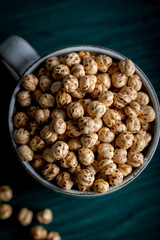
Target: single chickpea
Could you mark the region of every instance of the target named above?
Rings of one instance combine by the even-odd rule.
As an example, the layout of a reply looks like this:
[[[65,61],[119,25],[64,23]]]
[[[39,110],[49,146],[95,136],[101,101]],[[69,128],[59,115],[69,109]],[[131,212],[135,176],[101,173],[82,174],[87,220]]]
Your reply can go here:
[[[148,104],[150,100],[148,94],[147,94],[144,92],[139,92],[138,91],[136,100],[141,106],[146,105]]]
[[[106,55],[99,55],[97,56],[96,56],[95,60],[98,66],[98,70],[101,72],[107,72],[109,67],[112,65],[112,58]]]
[[[97,99],[100,94],[107,91],[108,89],[102,84],[95,84],[95,89],[91,92],[91,96],[93,99]]]
[[[31,139],[31,140],[29,144],[32,150],[35,151],[41,151],[46,145],[44,140],[42,140],[40,136],[36,135]]]
[[[127,83],[128,77],[124,74],[120,72],[116,72],[112,75],[111,80],[112,78],[112,85],[116,88],[121,88],[127,85]]]
[[[107,165],[101,169],[100,173],[104,174],[108,176],[112,174],[116,171],[117,167],[118,166],[114,163],[111,163]]]
[[[72,91],[71,96],[76,99],[81,99],[85,96],[86,92],[85,92],[79,88],[78,88],[73,92]]]
[[[20,91],[17,96],[18,97],[18,101],[19,103],[22,107],[26,107],[30,105],[31,105],[31,96],[29,92],[30,91]]]
[[[37,77],[40,78],[42,76],[50,76],[50,72],[44,67],[43,67],[41,68],[40,68],[37,74]]]
[[[137,74],[133,74],[133,75],[129,77],[128,82],[128,86],[132,87],[133,88],[137,91],[141,91],[140,90],[142,86],[142,83],[139,76]]]
[[[112,109],[107,109],[105,115],[104,113],[103,120],[104,122],[107,127],[112,127],[121,121],[121,118],[119,114],[116,110]]]
[[[133,75],[135,71],[135,67],[133,62],[129,59],[125,58],[127,59],[121,60],[120,60],[119,64],[119,68],[121,72],[127,76],[129,76]]]
[[[61,91],[60,90],[56,96],[57,108],[65,108],[63,109],[67,108],[68,104],[72,101],[72,98],[70,94],[66,92]]]
[[[36,111],[40,109],[41,108],[37,105],[30,105],[27,109],[27,113],[30,118],[35,119],[35,115]]]
[[[81,50],[78,54],[80,58],[87,58],[85,57],[89,58],[90,56],[90,52],[86,51],[88,52],[82,51]]]
[[[81,61],[81,59],[77,53],[73,52],[68,54],[64,57],[65,60],[65,64],[70,67],[74,66],[75,64],[79,64]]]
[[[119,148],[116,148],[114,152],[113,161],[118,164],[123,164],[127,162],[127,150]]]
[[[56,95],[54,94],[58,93],[61,88],[61,81],[57,81],[53,82],[50,88],[50,90],[51,94]]]
[[[70,137],[77,137],[81,135],[80,129],[79,128],[77,122],[73,120],[70,120],[66,122],[66,129],[65,134]]]
[[[17,218],[19,222],[22,226],[26,226],[30,224],[32,222],[33,216],[33,212],[26,208],[22,208],[18,214]]]
[[[79,149],[78,152],[79,161],[82,165],[87,166],[93,163],[94,161],[94,153],[90,149],[86,147],[83,147]]]
[[[94,59],[90,57],[86,58],[88,57],[82,59],[82,60],[86,75],[87,74],[96,74],[98,70],[98,66]]]
[[[112,164],[114,163],[112,159],[104,158],[106,159],[100,159],[102,160],[98,161],[98,171],[100,171],[104,168],[109,165],[110,166],[114,165],[113,166],[114,169],[115,165]],[[107,174],[108,176],[108,173]]]
[[[55,118],[50,122],[49,126],[51,131],[52,131],[60,135],[65,133],[66,129],[66,122],[61,118]]]
[[[68,75],[66,75],[63,79],[61,84],[63,91],[69,92],[70,93],[75,91],[78,87],[78,79],[74,76],[70,74]]]
[[[97,179],[93,184],[93,190],[98,193],[106,193],[108,191],[109,187],[109,183],[103,179]]]
[[[111,66],[109,67],[108,71],[109,75],[113,75],[115,72],[119,72],[120,71],[119,66],[120,65],[116,62],[113,62]]]
[[[58,134],[57,133],[50,130],[50,126],[49,125],[45,125],[40,132],[40,134],[41,138],[45,140],[47,144],[51,144],[55,142],[58,138]]]
[[[13,211],[12,208],[9,204],[0,204],[0,219],[4,220],[10,218],[12,214]]]
[[[52,113],[51,112],[51,117],[52,119],[57,118],[63,118],[61,119],[66,120],[66,112],[64,110],[60,109],[54,109]]]
[[[86,147],[90,148],[94,146],[98,140],[98,135],[95,133],[92,133],[88,134],[82,135],[81,140],[82,145],[85,147]]]
[[[108,73],[100,73],[102,74],[98,74],[97,77],[97,84],[103,84],[108,90],[111,86],[111,79]]]
[[[133,143],[134,138],[133,134],[127,131],[125,132],[121,132],[117,138],[116,141],[116,143],[120,148],[127,149],[131,147]]]
[[[46,162],[43,157],[39,154],[35,154],[37,155],[34,155],[33,160],[31,163],[31,164],[35,169],[39,170],[43,169],[41,168],[44,167],[46,163]]]
[[[106,110],[106,106],[104,105],[105,104],[99,101],[91,101],[88,105],[87,110],[90,116],[95,118],[97,118],[95,117],[100,118],[105,114]]]
[[[85,112],[87,112],[87,108],[88,104],[93,100],[90,99],[81,99],[77,101],[83,106]]]
[[[14,126],[17,128],[26,128],[28,125],[29,119],[26,113],[22,112],[17,112],[14,117],[14,121],[12,122],[14,122]]]
[[[44,75],[40,77],[39,82],[39,86],[42,91],[42,92],[46,92],[49,91],[50,87],[52,83],[52,80],[47,76]]]
[[[99,94],[101,95],[98,96],[98,100],[102,102],[104,104],[105,104],[106,107],[108,107],[112,105],[113,104],[114,94],[110,91],[106,91]]]
[[[82,91],[89,93],[93,92],[94,88],[95,90],[95,85],[97,81],[97,79],[95,75],[85,75],[85,76],[79,79],[79,86]]]
[[[141,105],[137,102],[136,101],[132,101],[129,105],[130,106],[125,107],[124,111],[125,111],[126,114],[129,118],[136,117],[141,113],[142,109]]]
[[[48,224],[52,221],[53,217],[52,211],[49,209],[45,209],[43,210],[38,212],[36,216],[37,221],[44,224]]]
[[[131,98],[126,94],[119,92],[115,94],[114,99],[114,106],[119,109],[122,109],[123,108],[131,102]]]
[[[118,170],[122,172],[123,176],[124,177],[128,176],[132,171],[132,166],[129,166],[131,165],[124,163],[126,164],[118,164]]]
[[[127,128],[125,124],[121,122],[118,122],[117,124],[113,126],[110,130],[116,135],[120,134],[119,133],[127,131]]]
[[[87,165],[89,166],[84,166],[84,168],[90,170],[95,176],[97,172],[94,166],[92,165]]]
[[[55,103],[55,99],[51,94],[45,93],[46,94],[42,94],[39,100],[39,105],[43,108],[47,108],[54,107]]]
[[[132,118],[128,118],[126,121],[126,124],[127,130],[133,133],[136,133],[140,130],[141,126],[139,119],[136,117]]]
[[[122,183],[123,181],[123,173],[117,169],[111,174],[113,175],[109,175],[109,181],[110,185],[118,185]]]
[[[145,147],[147,147],[149,143],[152,139],[152,135],[150,133],[146,133],[145,137],[144,135],[145,143],[146,141]]]
[[[101,118],[95,118],[93,119],[95,123],[95,130],[93,131],[97,132],[102,128],[103,124],[103,122]]]
[[[151,129],[151,123],[145,122],[141,122],[141,127],[142,129],[147,131]]]
[[[40,130],[39,124],[35,121],[33,121],[29,122],[29,124],[28,129],[30,136],[34,136],[38,134],[39,134]]]
[[[42,89],[35,89],[37,90],[33,91],[32,95],[34,99],[35,99],[38,104],[39,102],[39,100],[40,98],[43,93],[41,90]]]
[[[52,72],[53,71],[55,66],[59,64],[60,64],[58,57],[54,56],[52,57],[47,59],[45,64],[45,68],[46,67],[48,71]]]
[[[78,161],[75,153],[71,151],[69,151],[66,157],[60,160],[60,165],[65,168],[74,168],[78,166]]]
[[[143,123],[148,122],[153,122],[155,120],[156,116],[156,114],[154,110],[151,106],[147,105],[143,106],[142,105],[142,110],[139,116],[140,123],[141,122]]]
[[[69,140],[68,143],[69,149],[72,151],[78,151],[78,149],[82,147],[82,145],[79,138],[73,138]]]
[[[73,182],[71,178],[71,175],[67,172],[61,172],[56,178],[57,185],[65,190],[69,191],[73,186]]]
[[[80,131],[82,134],[86,134],[93,133],[95,129],[95,124],[94,120],[89,117],[83,117],[78,119],[78,123],[80,130]]]
[[[131,150],[139,152],[144,151],[142,150],[146,147],[146,143],[145,140],[140,134],[136,134],[135,136],[134,134],[134,138],[133,143],[131,147]]]
[[[63,64],[59,64],[55,66],[52,74],[53,79],[58,80],[63,78],[67,75],[70,74],[70,70],[69,67]]]
[[[38,124],[42,124],[47,123],[50,117],[50,110],[48,109],[38,109],[35,113],[35,118]]]
[[[13,196],[13,194],[12,190],[9,186],[3,185],[4,186],[0,186],[0,201],[4,201],[7,202],[11,200]]]
[[[36,85],[37,87],[39,80],[38,82],[38,78],[32,74],[27,74],[29,75],[24,76],[22,80],[22,84],[25,89],[26,90],[30,92],[31,91],[35,91],[36,89]]]
[[[47,235],[47,231],[44,227],[40,226],[35,226],[31,228],[30,234],[32,238],[32,239],[37,240],[42,240],[46,239]]]
[[[29,132],[23,128],[18,128],[20,129],[15,129],[13,133],[13,138],[16,143],[21,144],[27,144],[30,140]]]
[[[87,169],[83,169],[81,170],[77,173],[76,180],[77,184],[79,184],[83,186],[89,187],[92,186],[93,182],[94,182],[95,178],[94,174],[89,170]]]
[[[71,74],[77,78],[78,79],[79,79],[85,76],[85,73],[84,66],[80,64],[78,64],[74,65],[71,69]]]
[[[122,93],[128,95],[128,97],[132,100],[130,101],[134,101],[137,97],[137,92],[134,88],[127,86],[123,87],[120,91],[120,93]]]
[[[53,232],[53,231],[49,233],[48,234],[46,240],[61,240],[61,237],[58,232]]]
[[[103,129],[102,127],[98,133],[98,139],[102,142],[107,143],[111,143],[115,138],[115,134],[112,132],[111,132],[109,128],[105,127],[103,127]]]
[[[113,158],[114,152],[114,148],[111,144],[107,143],[101,143],[100,145],[99,143],[98,149],[98,153],[101,159],[106,158],[110,159]]]
[[[56,160],[53,155],[51,149],[51,147],[47,147],[43,150],[42,157],[42,158],[46,159],[44,160],[50,163],[52,163],[56,161]]]
[[[21,160],[24,161],[32,161],[34,154],[34,153],[31,148],[27,145],[20,145],[22,146],[18,147],[18,154]]]
[[[53,163],[49,163],[47,164],[43,167],[41,172],[44,177],[47,181],[51,181],[59,174],[60,170],[60,168],[55,164]]]
[[[69,118],[75,120],[81,117],[83,117],[84,113],[84,109],[82,105],[78,102],[74,102],[70,103],[67,107],[67,114]]]
[[[52,146],[51,151],[53,156],[56,160],[60,160],[66,157],[69,151],[69,148],[68,144],[62,141],[58,141],[53,145]]]
[[[135,151],[130,150],[128,153],[128,158],[127,163],[133,167],[138,167],[142,165],[144,161],[144,157],[143,154],[140,153]]]

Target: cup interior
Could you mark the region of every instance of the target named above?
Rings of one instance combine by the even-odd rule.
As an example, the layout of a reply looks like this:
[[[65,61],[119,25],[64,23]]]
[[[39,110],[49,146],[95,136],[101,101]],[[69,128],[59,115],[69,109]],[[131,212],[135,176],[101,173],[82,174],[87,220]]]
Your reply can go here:
[[[35,72],[47,58],[54,56],[62,56],[67,54],[71,52],[88,51],[95,54],[104,54],[108,55],[114,59],[117,60],[125,59],[125,56],[113,50],[97,46],[85,45],[80,45],[76,46],[72,46],[56,50],[42,57],[31,65],[20,78],[16,86],[11,99],[9,110],[8,122],[9,126],[9,132],[11,139],[12,144],[16,154],[18,158],[27,171],[36,179],[43,184],[48,187],[58,192],[71,195],[78,196],[99,196],[105,195],[94,192],[90,192],[88,191],[84,192],[72,189],[69,191],[64,190],[52,183],[47,181],[38,174],[29,162],[22,161],[19,157],[17,153],[17,144],[13,141],[12,137],[14,128],[13,123],[13,118],[15,114],[16,110],[16,96],[20,89],[21,85],[21,80],[25,74],[26,75]],[[117,190],[123,187],[132,181],[143,171],[150,161],[153,156],[158,144],[160,132],[160,112],[158,99],[154,89],[150,81],[139,67],[135,64],[135,69],[136,69],[135,73],[139,75],[143,84],[143,89],[150,97],[150,105],[152,105],[156,113],[156,118],[152,126],[151,132],[152,136],[152,140],[148,147],[144,150],[145,159],[143,165],[135,169],[131,174],[126,177],[122,183],[116,186],[110,186],[109,190],[105,194],[108,194]]]

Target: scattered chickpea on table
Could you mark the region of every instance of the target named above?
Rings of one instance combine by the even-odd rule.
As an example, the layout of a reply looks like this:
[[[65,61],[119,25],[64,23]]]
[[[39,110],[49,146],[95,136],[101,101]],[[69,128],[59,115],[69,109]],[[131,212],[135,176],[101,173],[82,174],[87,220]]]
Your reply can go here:
[[[143,92],[143,85],[141,79],[135,72],[135,67],[133,63],[130,59],[125,59],[118,61],[106,55],[80,51],[82,52],[71,52],[64,56],[54,56],[46,60],[43,66],[34,72],[23,77],[21,88],[17,96],[17,104],[19,111],[16,112],[13,120],[14,126],[13,139],[17,144],[19,157],[24,161],[28,161],[46,180],[51,182],[68,191],[73,188],[82,191],[94,191],[98,193],[103,193],[107,192],[110,186],[121,184],[125,178],[136,168],[140,166],[144,163],[144,159],[143,151],[150,143],[152,136],[149,132],[156,115],[153,107],[149,105],[150,98],[146,92]],[[42,231],[46,234],[42,228],[35,231]],[[34,228],[31,235],[35,234]]]

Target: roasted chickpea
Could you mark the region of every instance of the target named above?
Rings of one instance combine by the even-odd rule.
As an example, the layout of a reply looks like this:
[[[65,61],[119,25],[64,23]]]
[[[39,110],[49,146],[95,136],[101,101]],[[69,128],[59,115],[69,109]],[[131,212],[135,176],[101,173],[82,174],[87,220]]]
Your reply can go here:
[[[118,164],[123,164],[127,162],[127,150],[119,148],[117,148],[116,150],[115,148],[113,159],[114,162]]]
[[[60,161],[61,166],[65,168],[74,168],[78,166],[78,161],[75,153],[71,151],[69,151],[66,157],[61,160]]]
[[[85,112],[87,112],[87,107],[88,105],[91,101],[91,99],[81,99],[77,101],[83,106]]]
[[[55,103],[55,99],[51,94],[45,93],[44,95],[43,93],[39,99],[39,105],[43,108],[47,108],[54,107]]]
[[[91,101],[88,105],[87,110],[90,116],[96,118],[100,118],[104,115],[106,111],[106,107],[102,102],[98,101]]]
[[[52,211],[49,209],[45,209],[43,210],[38,212],[36,216],[37,221],[44,224],[48,224],[52,221],[53,217]]]
[[[79,149],[78,152],[79,160],[82,165],[87,166],[93,163],[94,161],[94,153],[90,149],[86,147],[83,147]]]
[[[71,70],[71,74],[77,78],[78,79],[79,79],[85,76],[85,73],[84,66],[80,64],[77,64],[73,66]]]
[[[38,84],[38,78],[32,74],[27,74],[29,75],[24,76],[22,80],[22,84],[25,89],[25,90],[30,91],[35,91],[36,87]]]
[[[88,52],[82,51],[81,50],[78,54],[80,58],[83,58],[88,57],[86,58],[90,57],[90,52],[86,51]]]
[[[116,169],[110,176],[109,174],[109,181],[110,185],[118,185],[122,183],[123,181],[123,174],[120,170]]]
[[[41,138],[45,140],[47,144],[51,144],[55,142],[58,138],[58,137],[57,133],[50,130],[50,126],[49,125],[45,125],[47,126],[44,126],[40,133]]]
[[[106,164],[107,165],[103,164],[104,165],[106,165],[102,168],[101,169],[100,173],[107,175],[107,176],[113,174],[116,169],[117,169],[117,165],[113,162],[112,163]],[[101,159],[100,163],[102,161]]]
[[[40,109],[40,107],[36,105],[30,105],[27,109],[27,113],[30,118],[35,119],[35,115],[36,111]]]
[[[70,67],[75,66],[73,65],[78,64],[82,61],[81,60],[78,54],[74,52],[68,54],[64,57],[65,61],[65,64]]]
[[[97,164],[97,168],[99,172],[101,170],[108,165],[113,164],[114,163],[112,159],[105,158],[100,160],[99,160]]]
[[[89,93],[93,92],[94,88],[95,90],[95,85],[97,81],[97,79],[95,75],[85,75],[84,77],[80,78],[79,82],[79,86],[82,91]]]
[[[95,118],[93,119],[95,123],[95,130],[93,131],[97,132],[102,128],[103,124],[103,122],[101,118]]]
[[[93,183],[95,178],[93,173],[91,173],[93,172],[87,169],[83,169],[81,170],[77,173],[76,180],[77,184],[79,184],[83,186],[88,187],[92,186]]]
[[[115,109],[119,114],[121,116],[121,120],[124,121],[125,120],[127,116],[124,110],[125,109]]]
[[[66,129],[66,122],[61,118],[55,118],[50,122],[49,126],[51,131],[52,131],[60,135],[65,133]]]
[[[50,110],[48,109],[38,109],[35,113],[35,118],[38,124],[42,124],[47,123],[50,117]]]
[[[132,118],[128,118],[126,121],[126,124],[127,130],[133,133],[136,133],[140,130],[141,126],[139,119],[136,117]]]
[[[40,77],[39,82],[39,86],[42,91],[42,92],[46,92],[49,91],[50,87],[52,83],[52,81],[48,76],[44,75]]]
[[[86,75],[87,74],[96,74],[98,70],[98,66],[94,59],[90,57],[86,58],[88,57],[82,59],[82,60]]]
[[[55,66],[59,64],[60,64],[58,57],[54,56],[52,57],[51,57],[46,60],[45,67],[46,67],[48,71],[52,72],[53,71]]]
[[[69,67],[63,64],[59,64],[55,66],[52,74],[53,79],[58,80],[63,78],[67,75],[70,74],[70,70]]]
[[[102,193],[106,193],[108,191],[109,187],[109,183],[103,179],[97,179],[93,184],[93,189],[95,192]]]
[[[51,112],[51,117],[52,119],[57,118],[62,118],[64,121],[66,118],[66,114],[64,110],[60,109],[54,109],[52,113]]]
[[[94,120],[93,120],[89,117],[83,117],[78,119],[78,123],[80,130],[80,131],[82,134],[86,134],[93,133],[95,129],[95,124]]]
[[[33,160],[31,163],[31,164],[35,169],[40,170],[41,170],[44,165],[45,167],[46,162],[43,157],[39,154],[35,154],[37,155],[34,155]]]
[[[121,132],[117,138],[116,141],[116,143],[120,148],[127,149],[131,147],[133,143],[134,138],[133,134],[127,131],[125,132]]]
[[[36,135],[37,136],[34,136],[31,140],[29,144],[32,150],[35,151],[41,151],[45,146],[46,145],[44,140],[42,140],[40,136]]]
[[[115,138],[115,134],[112,132],[111,132],[109,128],[105,127],[103,127],[103,129],[102,127],[98,133],[98,139],[102,142],[108,143],[112,142]]]
[[[82,147],[82,145],[79,138],[73,138],[69,140],[68,143],[69,149],[72,151],[78,151],[78,149]]]
[[[0,186],[0,201],[4,201],[7,202],[11,200],[13,196],[13,194],[12,190],[9,186],[3,185],[4,186]]]
[[[131,60],[126,58],[127,59],[121,60],[120,60],[119,64],[119,68],[121,72],[127,76],[132,76],[130,75],[134,74],[135,70],[135,68],[134,64]]]
[[[26,107],[30,105],[31,105],[31,96],[29,92],[30,91],[20,91],[17,96],[18,97],[18,101],[19,103],[22,107]]]
[[[70,74],[68,75],[66,75],[63,79],[61,84],[63,91],[69,92],[70,93],[75,91],[78,87],[78,79],[74,76]]]
[[[98,70],[101,72],[107,72],[109,67],[112,65],[112,58],[106,55],[99,55],[97,56],[96,56],[95,60],[98,66]]]
[[[60,170],[60,168],[55,164],[53,163],[49,163],[47,164],[43,167],[41,172],[44,177],[47,181],[51,181],[59,174]]]
[[[30,224],[32,222],[33,216],[33,212],[26,208],[22,208],[19,212],[17,218],[19,222],[22,226],[26,226]]]
[[[135,151],[130,150],[128,153],[128,158],[127,163],[133,167],[138,167],[142,165],[144,161],[144,157],[143,154],[140,153]]]
[[[121,88],[125,86],[126,86],[127,82],[128,79],[126,75],[120,72],[116,72],[112,75],[111,80],[112,78],[112,85],[116,88]]]
[[[89,133],[91,134],[86,134],[81,137],[81,142],[84,147],[86,147],[90,148],[94,146],[98,140],[98,135],[95,133]]]
[[[12,214],[13,211],[12,208],[9,204],[0,204],[0,219],[4,220],[10,218]]]
[[[58,93],[61,88],[61,81],[57,81],[53,82],[50,88],[50,90],[51,94],[56,95],[54,94]]]
[[[60,90],[56,96],[57,107],[60,108],[64,108],[65,109],[72,100],[72,98],[70,94],[66,92],[61,91]]]
[[[113,104],[114,94],[110,91],[104,91],[106,92],[102,92],[98,97],[98,100],[102,102],[104,104],[105,104],[106,107],[108,107],[112,105]]]
[[[128,82],[128,86],[132,87],[133,88],[137,91],[141,91],[140,90],[142,86],[142,83],[139,76],[137,74],[133,74],[133,75],[129,77]]]
[[[17,128],[26,128],[28,125],[29,119],[26,113],[22,112],[18,112],[15,114],[14,121],[14,126]]]
[[[68,144],[62,141],[57,141],[53,146],[52,144],[52,148],[51,151],[54,158],[58,160],[62,159],[66,157],[69,151],[69,147]]]
[[[18,147],[18,154],[21,160],[26,161],[31,161],[33,159],[34,153],[30,147],[26,145],[20,145],[22,146]]]
[[[103,120],[104,122],[107,127],[112,127],[121,121],[121,118],[119,114],[116,110],[112,109],[107,109],[105,115],[104,113]]]
[[[136,101],[132,101],[129,105],[130,106],[125,107],[124,111],[125,111],[126,114],[129,118],[136,117],[141,113],[142,109],[141,105],[137,102]]]
[[[58,232],[52,232],[48,233],[46,240],[61,240],[61,238]]]
[[[107,88],[102,84],[95,84],[95,89],[92,91],[91,96],[93,99],[99,98],[97,97],[102,93],[107,91]]]
[[[134,88],[127,86],[123,87],[120,91],[120,93],[126,94],[131,100],[132,101],[134,101],[137,97],[137,92]]]
[[[123,108],[131,102],[131,98],[126,94],[119,92],[115,94],[114,99],[114,106],[119,109],[122,109]]]
[[[110,159],[113,158],[114,152],[114,148],[111,144],[107,143],[101,143],[100,145],[99,143],[98,149],[98,153],[101,159],[106,158]]]
[[[139,116],[140,123],[141,122],[143,123],[148,122],[153,122],[155,120],[156,114],[154,110],[151,106],[147,105],[143,106],[142,105],[142,110]]]
[[[73,184],[73,182],[71,178],[71,175],[67,172],[61,172],[56,178],[57,185],[62,188],[68,191],[72,188]]]
[[[111,75],[115,73],[115,72],[119,72],[120,71],[119,68],[119,64],[117,62],[113,62],[111,66],[109,67],[108,71],[109,75]]]
[[[44,67],[41,67],[38,72],[37,75],[38,79],[39,78],[42,76],[48,76],[49,77],[50,76],[50,72]]]
[[[127,128],[125,124],[121,122],[119,122],[111,128],[111,131],[116,135],[120,134],[119,133],[127,131]]]
[[[78,88],[73,92],[72,91],[71,96],[76,99],[81,99],[85,96],[86,92],[85,92],[79,88]]]
[[[111,86],[111,79],[108,73],[100,73],[102,74],[98,74],[97,77],[97,84],[103,84],[108,90]]]
[[[147,131],[151,129],[151,123],[145,122],[141,122],[141,127],[142,129]]]
[[[132,166],[131,166],[128,164],[118,164],[118,170],[121,171],[124,177],[128,176],[132,171]]]
[[[26,144],[28,143],[30,139],[29,132],[23,128],[18,128],[20,129],[15,129],[13,133],[13,138],[16,143],[21,144]]]
[[[42,240],[46,239],[47,235],[47,231],[44,227],[40,226],[35,226],[31,228],[30,234],[32,238],[32,239],[37,240]]]
[[[150,100],[148,94],[147,94],[144,92],[139,92],[138,91],[136,100],[141,106],[146,105],[148,104]]]
[[[35,89],[37,90],[33,91],[32,95],[34,99],[35,99],[38,104],[39,102],[39,100],[40,98],[43,93],[41,90],[42,89]]]
[[[146,143],[145,140],[140,134],[136,134],[135,136],[134,134],[134,138],[133,143],[131,147],[131,150],[139,152],[144,151],[142,150],[146,147]]]
[[[56,160],[53,155],[51,149],[51,147],[46,147],[43,151],[42,156],[45,160],[46,161],[50,163],[51,162],[52,163],[56,161]]]
[[[70,103],[67,107],[67,111],[68,117],[74,120],[79,119],[77,118],[83,117],[84,113],[84,109],[82,105],[78,102],[74,102]]]

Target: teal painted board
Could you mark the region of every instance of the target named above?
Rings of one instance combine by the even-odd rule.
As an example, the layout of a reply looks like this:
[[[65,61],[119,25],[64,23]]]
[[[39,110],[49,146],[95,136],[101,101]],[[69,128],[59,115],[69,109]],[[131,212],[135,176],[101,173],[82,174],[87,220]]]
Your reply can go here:
[[[103,240],[149,240],[151,239],[156,240],[160,239],[160,176],[159,172],[160,166],[159,154],[160,152],[160,145],[149,165],[142,174],[126,187],[118,191],[107,196],[94,198],[81,198],[68,196],[56,193],[44,187],[29,175],[22,167],[16,158],[13,151],[9,140],[8,133],[7,119],[9,102],[15,84],[12,78],[0,63],[1,81],[1,89],[7,92],[4,102],[4,94],[2,97],[3,105],[2,130],[4,127],[3,141],[0,171],[0,185],[5,184],[9,184],[13,189],[14,193],[14,197],[10,202],[14,209],[14,215],[8,220],[0,222],[0,240],[29,239],[28,233],[30,226],[25,228],[20,227],[16,219],[16,215],[21,207],[27,207],[31,209],[36,213],[39,210],[47,207],[53,210],[54,218],[52,223],[47,226],[48,230],[54,230],[60,232],[63,240],[78,240],[82,239]],[[107,47],[115,50],[125,55],[130,58],[146,73],[153,85],[159,98],[160,96],[160,79],[159,75],[160,63],[160,6],[159,1],[151,1],[137,0],[125,1],[83,0],[77,1],[29,0],[4,0],[0,2],[0,42],[12,34],[20,35],[32,44],[31,45],[42,55],[46,54],[55,49],[70,45],[83,44],[92,44]]]

